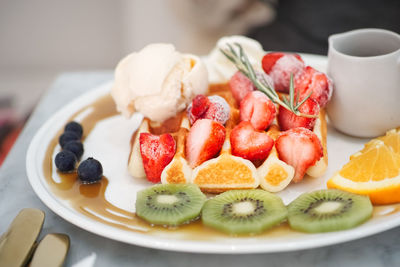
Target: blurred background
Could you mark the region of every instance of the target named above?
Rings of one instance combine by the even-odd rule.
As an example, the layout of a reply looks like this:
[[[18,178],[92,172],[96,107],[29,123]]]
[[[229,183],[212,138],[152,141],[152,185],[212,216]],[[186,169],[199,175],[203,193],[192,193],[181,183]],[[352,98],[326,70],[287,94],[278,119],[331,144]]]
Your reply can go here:
[[[220,37],[225,35],[244,34],[256,39],[262,43],[265,50],[276,50],[326,54],[327,50],[327,37],[331,34],[357,28],[374,27],[400,32],[400,0],[394,0],[268,0],[96,0],[0,0],[0,165],[40,97],[60,73],[70,71],[111,71],[122,57],[152,42],[173,42],[179,51],[206,55]]]

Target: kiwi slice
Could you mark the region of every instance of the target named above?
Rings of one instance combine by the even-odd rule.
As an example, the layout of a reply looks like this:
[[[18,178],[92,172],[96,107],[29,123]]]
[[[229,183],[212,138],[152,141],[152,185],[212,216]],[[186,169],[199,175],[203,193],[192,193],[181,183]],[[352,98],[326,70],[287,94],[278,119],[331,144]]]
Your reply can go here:
[[[371,217],[372,213],[373,207],[368,197],[334,189],[329,189],[327,190],[320,190],[300,195],[299,197],[289,204],[288,208],[289,214],[288,218],[290,226],[296,230],[313,233],[320,232],[326,232],[343,230],[352,228],[364,222]]]
[[[212,227],[231,234],[242,234],[259,233],[280,223],[287,218],[287,210],[281,199],[277,196],[264,190],[251,189],[253,190],[232,190],[221,194],[212,199],[208,200],[205,204],[202,211],[202,220],[205,225]]]
[[[201,192],[197,185],[190,184],[160,184],[148,188],[138,192],[137,194],[136,207],[136,215],[153,224],[171,226],[175,226],[192,221],[198,217],[203,205],[206,200],[206,196]]]

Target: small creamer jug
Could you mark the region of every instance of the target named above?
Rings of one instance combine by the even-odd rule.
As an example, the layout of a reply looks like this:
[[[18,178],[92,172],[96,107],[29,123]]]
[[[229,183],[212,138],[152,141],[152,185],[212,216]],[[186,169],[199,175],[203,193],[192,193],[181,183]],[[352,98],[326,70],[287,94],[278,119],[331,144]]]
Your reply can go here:
[[[400,35],[390,31],[379,29],[360,29],[329,36],[328,68],[327,72],[334,82],[334,89],[332,98],[327,107],[327,111],[330,122],[333,126],[343,133],[359,137],[373,137],[384,134],[388,130],[400,126]]]

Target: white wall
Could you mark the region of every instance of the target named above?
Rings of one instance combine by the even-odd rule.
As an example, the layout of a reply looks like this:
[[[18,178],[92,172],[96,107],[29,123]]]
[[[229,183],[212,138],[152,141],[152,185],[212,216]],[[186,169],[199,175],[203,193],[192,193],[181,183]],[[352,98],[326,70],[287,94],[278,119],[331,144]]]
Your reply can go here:
[[[140,49],[149,43],[160,42],[165,42],[174,43],[178,50],[182,51],[189,48],[186,48],[181,41],[189,29],[185,28],[181,21],[177,20],[168,0],[123,0],[122,3],[123,10],[122,33],[123,54],[127,54]]]
[[[21,109],[20,113],[27,112],[42,93],[49,86],[58,73],[65,71],[71,71],[105,69],[111,70],[124,55],[141,48],[148,43],[158,41],[175,42],[181,29],[173,14],[168,7],[168,1],[159,0],[32,0],[0,0],[0,97],[6,95],[17,95],[16,105]]]
[[[17,70],[34,68],[55,70],[90,68],[113,68],[119,59],[124,55],[138,49],[151,42],[171,42],[177,44],[185,29],[174,17],[174,13],[170,9],[169,0],[70,0],[66,1],[54,0],[0,0],[0,70]]]
[[[242,29],[244,25],[254,24],[254,20],[265,20],[265,11],[245,14],[236,21],[229,21],[229,14],[236,8],[241,6],[243,0],[220,0],[214,4],[211,0],[205,3],[205,7],[212,8],[214,19],[207,18],[208,9],[196,9],[200,1],[184,2],[187,0],[0,0],[0,95],[9,94],[19,96],[17,105],[29,109],[29,103],[34,102],[51,83],[58,73],[65,71],[71,71],[105,69],[113,70],[119,60],[127,54],[140,49],[147,44],[155,42],[173,42],[179,51],[200,54],[207,53],[220,35],[224,33],[224,29],[234,28],[224,34],[233,34],[236,29]],[[201,32],[202,23],[197,21],[199,16],[204,18],[205,22],[219,23],[220,31],[215,33],[213,31]],[[187,18],[197,14],[196,24],[190,23]],[[225,17],[221,17],[220,10],[224,11]],[[261,11],[258,7],[254,6],[255,11]]]
[[[0,70],[43,69],[56,70],[87,68],[108,68],[119,59],[121,52],[121,21],[120,17],[121,7],[121,1],[97,0],[71,1],[37,0],[0,0]]]

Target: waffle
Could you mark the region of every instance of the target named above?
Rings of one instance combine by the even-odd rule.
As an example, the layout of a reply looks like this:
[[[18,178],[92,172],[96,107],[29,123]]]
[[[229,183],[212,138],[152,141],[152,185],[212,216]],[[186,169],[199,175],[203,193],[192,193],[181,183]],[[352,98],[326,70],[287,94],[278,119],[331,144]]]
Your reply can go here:
[[[227,84],[210,85],[209,95],[218,95],[224,98],[230,106],[230,118],[225,125],[226,129],[226,137],[222,148],[219,154],[191,170],[186,160],[185,153],[186,138],[191,127],[184,111],[171,120],[162,124],[155,124],[146,119],[143,120],[139,128],[133,137],[131,143],[132,147],[128,165],[128,169],[131,175],[137,177],[145,177],[142,161],[139,148],[139,140],[138,135],[142,132],[149,132],[154,134],[169,133],[174,137],[177,145],[175,155],[171,162],[165,167],[160,178],[162,183],[193,183],[198,185],[203,192],[217,193],[233,189],[245,189],[256,188],[260,186],[264,189],[271,192],[276,192],[280,191],[289,185],[294,175],[294,168],[279,159],[276,149],[274,146],[265,162],[254,163],[248,160],[232,155],[230,141],[230,134],[232,129],[240,122],[238,105],[232,95]],[[315,177],[320,177],[325,171],[327,167],[327,158],[326,139],[327,129],[324,110],[321,111],[315,125],[314,131],[320,140],[323,147],[323,157],[313,166],[308,169],[306,173],[310,176]],[[276,139],[280,133],[279,127],[275,122],[267,131],[271,138]]]

